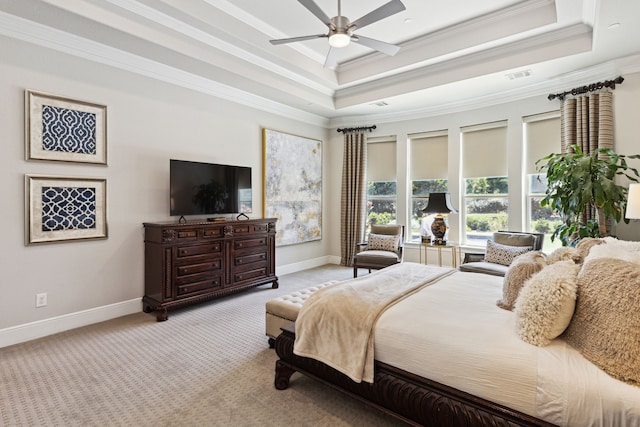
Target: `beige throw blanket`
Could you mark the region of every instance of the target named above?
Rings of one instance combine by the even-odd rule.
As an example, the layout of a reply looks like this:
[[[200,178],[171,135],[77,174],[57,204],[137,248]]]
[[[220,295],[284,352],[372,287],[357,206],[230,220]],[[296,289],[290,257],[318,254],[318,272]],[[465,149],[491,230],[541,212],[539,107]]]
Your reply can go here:
[[[327,286],[312,294],[301,308],[296,321],[296,338],[293,351],[297,355],[315,359],[328,365],[350,377],[355,382],[373,382],[374,350],[374,326],[380,315],[389,307],[426,286],[434,283],[439,279],[455,272],[453,268],[429,266],[415,263],[404,262],[375,272],[369,275]]]

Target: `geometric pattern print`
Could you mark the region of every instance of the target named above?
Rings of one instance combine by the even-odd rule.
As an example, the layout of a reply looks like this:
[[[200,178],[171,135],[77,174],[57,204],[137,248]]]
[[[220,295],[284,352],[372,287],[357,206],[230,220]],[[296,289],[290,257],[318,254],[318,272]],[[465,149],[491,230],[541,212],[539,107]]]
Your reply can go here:
[[[484,259],[485,261],[506,266],[510,266],[513,260],[518,256],[532,250],[533,246],[516,246],[504,245],[496,243],[492,240],[486,240],[486,251]]]
[[[68,153],[89,154],[96,154],[96,115],[92,113],[51,106],[47,105],[43,105],[42,110],[42,137],[43,149],[47,151],[55,151]]]
[[[394,252],[398,250],[398,246],[400,238],[400,235],[382,235],[370,233],[368,240],[367,250],[377,250],[390,251]]]
[[[78,187],[42,187],[42,231],[78,230],[79,229],[92,229],[96,228],[96,188]]]

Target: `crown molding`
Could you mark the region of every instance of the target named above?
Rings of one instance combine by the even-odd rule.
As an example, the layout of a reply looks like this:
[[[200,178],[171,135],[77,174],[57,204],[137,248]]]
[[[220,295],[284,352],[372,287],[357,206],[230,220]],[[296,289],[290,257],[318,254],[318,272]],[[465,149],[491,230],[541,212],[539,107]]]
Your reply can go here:
[[[464,112],[518,101],[542,95],[546,100],[547,94],[598,81],[611,79],[621,75],[640,72],[640,54],[620,58],[570,73],[557,76],[547,80],[508,91],[504,91],[481,97],[477,97],[470,99],[399,112],[363,115],[343,116],[329,120],[329,128],[335,128],[349,126],[358,126],[373,123],[388,123],[420,119]]]
[[[328,118],[306,112],[224,84],[154,61],[55,29],[12,15],[0,11],[0,34],[9,37],[123,70],[161,81],[179,86],[270,113],[318,126],[327,126]]]
[[[471,49],[482,43],[494,44],[500,39],[557,22],[555,0],[534,0],[524,1],[472,19],[440,29],[400,44],[401,50],[393,57],[375,52],[341,63],[337,70],[338,82],[343,85],[376,78],[402,68],[409,69],[419,64],[425,65],[429,62],[446,59],[466,49]]]
[[[336,109],[377,101],[383,98],[420,90],[507,69],[583,52],[590,50],[592,45],[592,27],[582,24],[575,24],[560,29],[464,56],[429,65],[369,82],[337,90],[334,96]]]
[[[307,78],[300,74],[292,71],[287,67],[279,65],[242,48],[238,43],[232,43],[215,35],[213,30],[205,31],[195,26],[173,17],[157,9],[153,8],[134,0],[109,0],[112,4],[132,14],[156,24],[171,32],[216,49],[241,60],[251,65],[268,71],[311,89],[321,94],[329,97],[333,95],[333,89],[312,79]],[[99,21],[95,15],[88,18]],[[122,31],[127,31],[127,28],[118,28]],[[141,34],[137,36],[144,38]]]

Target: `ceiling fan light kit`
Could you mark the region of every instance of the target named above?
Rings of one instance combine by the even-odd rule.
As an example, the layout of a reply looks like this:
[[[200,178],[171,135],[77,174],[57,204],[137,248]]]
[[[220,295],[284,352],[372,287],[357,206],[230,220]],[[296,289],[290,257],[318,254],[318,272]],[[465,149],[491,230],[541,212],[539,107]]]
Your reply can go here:
[[[330,46],[337,48],[340,48],[348,46],[351,40],[351,36],[345,33],[336,33],[329,36],[329,42]]]
[[[366,37],[361,36],[359,37],[351,32],[405,10],[405,7],[401,0],[392,0],[378,8],[372,11],[351,23],[348,18],[341,15],[341,2],[338,0],[338,15],[330,19],[317,5],[313,0],[297,0],[307,9],[324,23],[329,29],[328,34],[322,34],[281,39],[270,40],[270,43],[275,45],[327,37],[330,47],[324,66],[330,68],[335,64],[335,54],[331,48],[342,48],[348,46],[352,41],[391,56],[395,55],[399,51],[400,47],[395,45]]]

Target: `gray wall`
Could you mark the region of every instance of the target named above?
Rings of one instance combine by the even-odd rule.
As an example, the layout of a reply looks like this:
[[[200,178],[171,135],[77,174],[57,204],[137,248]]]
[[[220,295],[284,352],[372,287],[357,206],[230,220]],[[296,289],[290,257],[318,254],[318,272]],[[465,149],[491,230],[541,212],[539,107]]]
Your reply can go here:
[[[3,273],[0,285],[0,347],[3,335],[28,336],[33,328],[11,329],[15,327],[67,315],[65,322],[71,326],[141,309],[139,298],[143,295],[143,222],[169,220],[169,158],[252,166],[254,217],[262,217],[262,127],[274,129],[322,140],[327,140],[327,129],[257,110],[168,84],[7,38],[0,38],[0,141],[1,147],[0,162],[3,178],[0,182],[0,218],[4,228],[0,261]],[[24,246],[24,174],[40,174],[62,176],[99,177],[107,179],[109,238],[104,240]],[[68,163],[27,161],[24,157],[24,89],[36,90],[108,105],[108,167]],[[307,244],[283,247],[277,250],[277,274],[297,266],[304,267],[311,259],[323,264],[329,251],[329,238]],[[48,293],[48,306],[35,309],[35,294]]]

